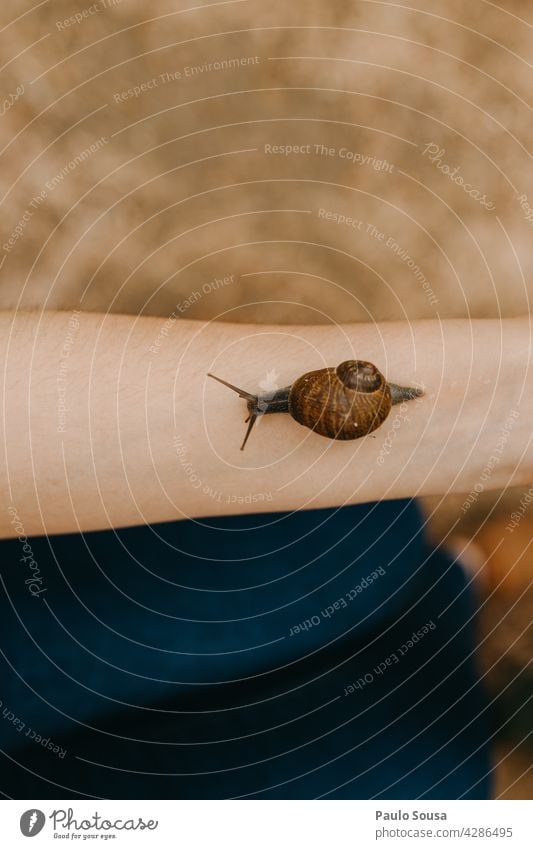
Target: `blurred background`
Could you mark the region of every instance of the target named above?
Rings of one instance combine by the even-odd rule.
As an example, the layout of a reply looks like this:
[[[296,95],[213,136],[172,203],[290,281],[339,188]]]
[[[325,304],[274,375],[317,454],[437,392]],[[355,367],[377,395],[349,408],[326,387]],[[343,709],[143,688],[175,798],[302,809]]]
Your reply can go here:
[[[463,317],[496,317],[529,313],[533,282],[533,194],[531,93],[533,78],[533,6],[524,0],[412,2],[409,6],[380,0],[292,0],[204,2],[119,0],[31,2],[4,0],[0,12],[1,52],[0,153],[1,157],[0,308],[84,310],[236,321],[298,323]],[[431,499],[424,503],[434,542],[453,546],[470,571],[478,593],[480,659],[496,708],[494,751],[501,798],[531,798],[532,634],[533,489],[493,494],[481,490],[465,509],[463,497]]]

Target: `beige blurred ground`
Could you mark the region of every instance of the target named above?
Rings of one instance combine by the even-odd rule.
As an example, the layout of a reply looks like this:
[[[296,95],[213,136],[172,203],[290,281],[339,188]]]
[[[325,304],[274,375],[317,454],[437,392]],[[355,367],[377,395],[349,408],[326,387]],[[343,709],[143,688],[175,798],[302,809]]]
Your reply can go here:
[[[27,0],[4,0],[0,11],[2,92],[6,99],[0,110],[1,243],[0,260],[0,308],[39,307],[169,315],[180,308],[186,317],[244,321],[317,322],[512,315],[528,312],[533,286],[532,228],[518,199],[524,195],[533,208],[531,92],[533,51],[533,6],[514,0],[501,3],[415,0],[407,6],[375,0],[244,1],[218,3],[117,0],[40,3],[33,12]],[[451,529],[472,537],[496,515],[506,522],[524,493],[510,491],[502,497],[482,494],[460,522],[462,499],[436,499],[426,504],[436,540],[444,539]],[[531,656],[531,639],[521,629],[517,649],[504,633],[489,636],[494,650],[518,665]],[[500,775],[499,793],[531,795],[531,786],[512,777],[512,755]],[[265,145],[309,145],[310,152],[286,156],[265,152]],[[533,564],[527,541],[522,543],[521,585],[525,589]],[[358,228],[319,217],[320,208],[358,220]],[[476,199],[443,172],[443,165],[464,177]],[[503,569],[514,565],[516,554],[503,536]],[[423,152],[430,143],[440,150],[440,170]],[[203,284],[233,275],[231,283],[202,293]],[[239,67],[197,68],[230,59],[239,60]],[[342,147],[365,159],[360,165],[340,155]],[[137,97],[126,90],[145,85]],[[496,544],[485,538],[485,553]],[[64,21],[79,12],[80,22]],[[400,254],[386,244],[393,238]]]

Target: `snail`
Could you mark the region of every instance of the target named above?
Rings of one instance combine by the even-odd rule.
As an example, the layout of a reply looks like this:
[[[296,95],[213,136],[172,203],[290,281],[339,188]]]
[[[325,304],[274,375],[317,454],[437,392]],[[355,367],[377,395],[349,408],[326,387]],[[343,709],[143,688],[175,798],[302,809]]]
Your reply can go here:
[[[240,450],[243,450],[257,418],[265,414],[288,412],[296,421],[323,436],[338,440],[352,440],[367,435],[380,426],[386,419],[392,406],[424,395],[421,389],[401,386],[387,381],[374,364],[362,360],[346,360],[335,368],[325,368],[305,373],[288,387],[259,395],[250,393],[210,373],[207,375],[233,390],[247,402],[248,417],[245,421],[249,424]]]

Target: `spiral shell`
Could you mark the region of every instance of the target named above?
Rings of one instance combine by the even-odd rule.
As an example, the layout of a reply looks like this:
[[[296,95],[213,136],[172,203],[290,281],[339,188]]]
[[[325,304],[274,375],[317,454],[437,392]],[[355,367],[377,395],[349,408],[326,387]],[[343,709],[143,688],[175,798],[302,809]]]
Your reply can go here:
[[[297,421],[320,435],[339,440],[349,440],[361,437],[371,432],[380,426],[389,414],[392,403],[391,392],[384,375],[371,363],[360,360],[348,360],[333,368],[326,368],[306,373],[294,382],[290,389],[288,403],[290,415]]]

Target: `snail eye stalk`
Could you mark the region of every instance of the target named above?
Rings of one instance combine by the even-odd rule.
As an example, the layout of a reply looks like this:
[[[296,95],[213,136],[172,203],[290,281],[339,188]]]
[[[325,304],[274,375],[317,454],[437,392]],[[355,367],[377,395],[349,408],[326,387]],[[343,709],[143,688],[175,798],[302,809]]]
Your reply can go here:
[[[243,451],[252,429],[257,419],[257,414],[251,413],[249,417],[244,422],[249,422],[243,442],[241,446],[240,450]]]
[[[236,393],[242,398],[246,400],[248,412],[248,416],[245,421],[248,426],[241,448],[243,451],[253,427],[258,418],[266,414],[279,413],[285,413],[289,412],[289,396],[291,387],[289,386],[259,395],[248,392],[208,372],[208,376],[216,380],[229,388]]]
[[[211,373],[207,373],[207,375],[222,384],[229,388],[235,392],[241,397],[249,401],[257,401],[257,396],[239,388],[236,386],[216,376]]]
[[[241,389],[238,387],[208,372],[208,376],[209,376],[238,394],[242,398],[246,400],[249,412],[249,416],[245,421],[245,423],[249,422],[243,442],[240,451],[244,450],[244,448],[259,414],[258,407],[258,396]]]

